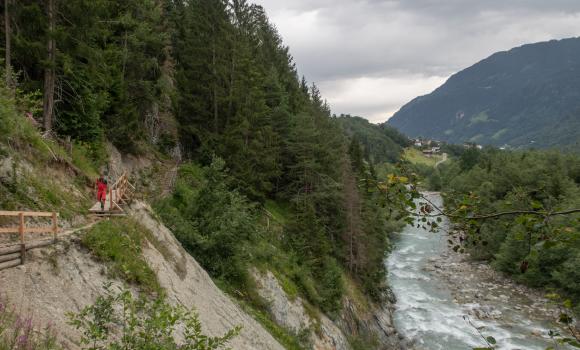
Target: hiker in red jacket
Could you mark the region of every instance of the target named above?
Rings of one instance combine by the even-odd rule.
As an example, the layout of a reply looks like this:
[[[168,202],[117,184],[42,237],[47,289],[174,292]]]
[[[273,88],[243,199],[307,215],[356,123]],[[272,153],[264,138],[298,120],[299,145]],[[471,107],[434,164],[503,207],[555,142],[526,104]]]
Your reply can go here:
[[[97,199],[101,204],[101,210],[104,211],[105,204],[107,193],[107,181],[102,174],[97,181]]]

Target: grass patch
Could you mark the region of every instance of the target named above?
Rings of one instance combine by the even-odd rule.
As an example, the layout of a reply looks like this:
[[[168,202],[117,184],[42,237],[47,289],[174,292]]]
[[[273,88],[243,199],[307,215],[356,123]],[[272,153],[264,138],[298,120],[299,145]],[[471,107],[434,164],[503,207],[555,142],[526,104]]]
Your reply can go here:
[[[130,284],[141,286],[145,291],[159,293],[162,291],[154,271],[148,265],[142,256],[142,249],[144,241],[146,229],[134,220],[130,218],[118,218],[113,220],[103,221],[92,227],[82,238],[82,244],[92,252],[99,260],[108,263],[109,267],[108,271],[111,277],[123,279]]]
[[[348,339],[349,343],[351,346],[352,350],[362,350],[375,349],[379,348],[380,344],[379,343],[376,339],[365,339],[359,336],[355,336],[357,337],[349,337]]]
[[[480,112],[480,113],[472,117],[470,120],[469,126],[472,127],[470,126],[476,125],[481,123],[485,123],[490,121],[487,112],[483,111],[485,112]]]
[[[291,279],[282,274],[275,271],[273,273],[281,287],[287,296],[290,300],[295,300],[297,296],[298,298],[299,293],[299,289],[297,285]]]
[[[253,264],[261,271],[269,270],[274,274],[285,293],[291,300],[301,295],[305,300],[309,300],[315,303],[320,302],[320,296],[316,288],[316,283],[307,267],[300,264],[297,256],[289,251],[285,251],[282,247],[271,243],[266,240],[259,240],[251,249],[250,255],[254,258]]]
[[[36,176],[36,172],[42,173],[42,171],[34,171],[34,173],[29,173],[12,177],[12,179],[4,182],[0,182],[0,206],[5,210],[25,210],[54,211],[59,212],[61,218],[67,220],[85,211],[92,202],[86,198],[80,197],[71,190],[70,187],[64,187],[44,172],[44,177]]]
[[[272,200],[267,200],[265,204],[265,208],[272,216],[273,220],[282,225],[284,225],[287,223],[287,219],[290,215],[290,209],[288,204],[284,203],[277,202]]]
[[[39,209],[50,211],[58,211],[63,219],[70,219],[79,214],[85,212],[92,203],[89,199],[76,197],[68,188],[63,187],[55,181],[49,181],[35,177],[30,177],[28,181],[28,186],[31,186],[36,189],[37,195],[35,202],[39,205]]]
[[[367,297],[363,293],[357,286],[354,280],[345,273],[343,273],[343,279],[345,287],[346,295],[354,302],[358,309],[364,312],[370,312],[371,308]]]
[[[97,170],[99,167],[99,163],[105,163],[105,156],[106,152],[102,144],[96,144],[74,143],[72,148],[71,161],[87,178],[96,178],[100,175]],[[91,159],[97,159],[95,161]]]
[[[421,150],[414,148],[406,148],[404,151],[403,158],[410,162],[414,164],[419,164],[434,167],[436,163],[444,158],[440,155],[435,155],[428,157],[423,154]]]
[[[25,117],[25,113],[33,110],[34,96],[21,96],[17,94],[16,99],[4,89],[0,87],[0,153],[2,157],[6,157],[7,166],[12,166],[12,175],[7,176],[0,180],[0,206],[5,210],[24,210],[55,211],[59,212],[62,219],[68,219],[85,212],[92,202],[86,192],[87,178],[95,177],[97,165],[90,161],[91,151],[85,146],[74,146],[72,156],[55,140],[43,138],[37,126]],[[75,172],[79,175],[71,179],[69,170],[71,164],[76,167]]]

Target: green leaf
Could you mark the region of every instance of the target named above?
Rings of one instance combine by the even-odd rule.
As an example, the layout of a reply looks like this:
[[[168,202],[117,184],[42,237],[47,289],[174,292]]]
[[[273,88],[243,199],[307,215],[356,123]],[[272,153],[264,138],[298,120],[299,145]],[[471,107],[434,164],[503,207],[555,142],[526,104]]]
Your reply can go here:
[[[559,322],[564,324],[568,324],[572,323],[573,319],[567,314],[565,313],[561,313],[558,320]]]
[[[495,338],[491,336],[488,336],[486,339],[488,343],[493,344],[491,345],[495,345],[497,342]]]

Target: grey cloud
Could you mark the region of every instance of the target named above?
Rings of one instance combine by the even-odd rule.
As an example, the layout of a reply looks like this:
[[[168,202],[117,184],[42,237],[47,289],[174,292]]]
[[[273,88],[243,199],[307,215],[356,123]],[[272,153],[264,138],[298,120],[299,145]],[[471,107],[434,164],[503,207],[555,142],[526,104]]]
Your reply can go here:
[[[447,76],[480,60],[493,53],[526,43],[580,35],[580,1],[575,0],[366,0],[255,0],[263,5],[289,46],[299,69],[309,80],[321,83],[332,93],[338,90],[328,83],[360,77],[380,78],[389,77],[402,78],[413,75],[434,76]],[[397,87],[386,87],[385,94],[393,93]],[[348,103],[342,102],[340,112],[356,112],[341,110],[348,107]],[[352,108],[362,109],[358,100]],[[370,105],[376,105],[378,101],[368,101]],[[417,91],[421,95],[429,91]]]

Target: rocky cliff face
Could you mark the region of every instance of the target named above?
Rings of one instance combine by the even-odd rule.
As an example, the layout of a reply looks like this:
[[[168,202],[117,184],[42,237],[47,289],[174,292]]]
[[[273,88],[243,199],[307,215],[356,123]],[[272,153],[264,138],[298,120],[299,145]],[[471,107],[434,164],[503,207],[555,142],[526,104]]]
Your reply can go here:
[[[119,287],[124,283],[107,278],[106,267],[92,259],[90,253],[81,247],[76,236],[64,237],[59,244],[48,248],[31,251],[26,264],[19,267],[0,271],[0,291],[18,311],[46,324],[51,322],[59,332],[59,337],[68,349],[78,349],[79,333],[67,324],[66,312],[75,312],[94,301],[98,295],[102,294],[104,284],[110,282]],[[147,205],[138,202],[131,209],[130,214],[150,231],[149,237],[143,248],[143,256],[152,269],[156,272],[160,285],[166,290],[169,301],[197,310],[205,332],[213,336],[221,335],[238,325],[243,327],[242,332],[231,343],[232,349],[264,350],[284,349],[266,330],[251,317],[245,313],[215,285],[209,276],[200,266],[180,245],[169,230],[155,219]]]
[[[343,302],[343,311],[336,320],[332,320],[324,314],[312,315],[307,312],[304,306],[305,301],[298,297],[292,299],[287,296],[276,278],[270,271],[262,272],[255,270],[252,273],[257,282],[259,295],[269,303],[269,311],[276,322],[296,334],[307,332],[312,349],[319,350],[347,350],[352,349],[347,338],[354,337],[368,340],[377,349],[392,350],[401,349],[399,342],[399,337],[392,323],[392,307],[390,302],[384,306],[373,305],[367,310],[362,310],[350,297],[346,297]]]
[[[278,324],[296,334],[306,332],[313,349],[318,350],[350,350],[348,340],[344,334],[329,318],[324,315],[320,314],[316,319],[307,313],[302,299],[298,296],[292,300],[288,297],[278,282],[275,276],[269,271],[261,273],[254,269],[253,275],[257,283],[260,296],[269,303],[269,310],[273,318]]]
[[[382,350],[395,350],[402,349],[400,342],[400,338],[394,326],[392,316],[393,314],[394,296],[390,295],[384,305],[370,304],[367,310],[362,309],[352,298],[348,297],[343,300],[343,310],[337,324],[344,332],[350,335],[372,340],[372,342],[376,344],[376,348]]]

